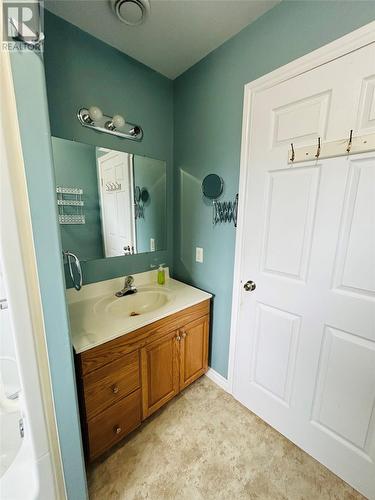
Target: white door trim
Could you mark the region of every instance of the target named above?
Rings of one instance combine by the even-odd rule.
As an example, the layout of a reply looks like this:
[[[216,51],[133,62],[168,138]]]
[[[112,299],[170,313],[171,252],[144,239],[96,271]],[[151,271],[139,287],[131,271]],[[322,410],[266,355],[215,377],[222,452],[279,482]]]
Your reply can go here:
[[[231,320],[228,377],[228,392],[233,393],[234,369],[235,353],[238,334],[240,302],[242,290],[241,283],[241,265],[243,253],[245,200],[249,161],[248,140],[252,125],[250,112],[253,100],[255,94],[268,88],[272,87],[297,76],[361,48],[375,41],[375,21],[366,25],[334,41],[271,72],[251,82],[245,84],[244,91],[243,116],[242,125],[239,192],[238,221],[236,238]]]

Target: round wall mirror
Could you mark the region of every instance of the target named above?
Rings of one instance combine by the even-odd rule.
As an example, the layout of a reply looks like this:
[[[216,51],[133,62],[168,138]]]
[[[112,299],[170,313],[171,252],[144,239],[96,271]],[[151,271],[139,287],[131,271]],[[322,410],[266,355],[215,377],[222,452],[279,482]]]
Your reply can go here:
[[[215,174],[209,174],[203,179],[202,184],[202,191],[205,197],[211,199],[216,199],[222,194],[224,185],[224,181],[219,175]]]
[[[142,187],[144,188],[141,189],[141,201],[142,199],[143,203],[146,203],[149,199],[149,193],[147,189],[147,188]]]

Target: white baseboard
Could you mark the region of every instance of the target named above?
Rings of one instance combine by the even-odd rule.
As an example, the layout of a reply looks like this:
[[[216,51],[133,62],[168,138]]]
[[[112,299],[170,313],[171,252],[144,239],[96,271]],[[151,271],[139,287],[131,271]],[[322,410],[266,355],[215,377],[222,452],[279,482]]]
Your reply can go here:
[[[226,392],[229,392],[229,384],[228,380],[221,375],[213,369],[209,368],[205,375],[209,378]]]

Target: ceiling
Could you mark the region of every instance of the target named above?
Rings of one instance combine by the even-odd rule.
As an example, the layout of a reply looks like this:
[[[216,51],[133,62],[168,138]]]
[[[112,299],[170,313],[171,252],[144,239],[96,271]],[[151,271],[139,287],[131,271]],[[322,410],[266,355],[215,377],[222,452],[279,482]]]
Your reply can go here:
[[[277,4],[281,0],[150,0],[151,14],[141,26],[129,26],[119,21],[111,9],[109,0],[46,0],[45,5],[48,10],[106,43],[125,53],[171,79],[175,78],[256,19]]]

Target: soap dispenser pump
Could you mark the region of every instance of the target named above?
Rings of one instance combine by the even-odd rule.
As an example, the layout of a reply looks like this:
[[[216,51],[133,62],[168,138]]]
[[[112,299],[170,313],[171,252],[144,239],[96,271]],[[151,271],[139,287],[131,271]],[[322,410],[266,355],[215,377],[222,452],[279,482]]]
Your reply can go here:
[[[164,285],[165,283],[165,270],[163,266],[166,264],[160,264],[158,269],[157,276],[157,281],[159,285]]]

